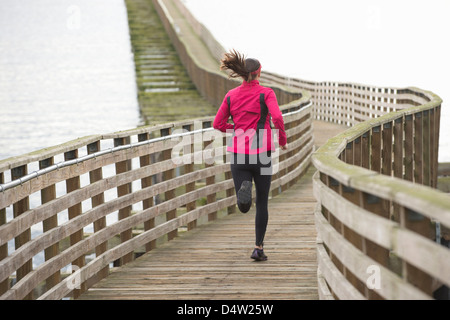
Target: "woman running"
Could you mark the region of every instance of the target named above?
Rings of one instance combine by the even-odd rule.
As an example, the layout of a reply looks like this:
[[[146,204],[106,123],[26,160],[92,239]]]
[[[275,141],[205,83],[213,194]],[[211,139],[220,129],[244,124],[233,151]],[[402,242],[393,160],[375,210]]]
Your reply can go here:
[[[255,245],[251,258],[257,261],[266,261],[267,257],[263,250],[263,242],[268,222],[268,202],[272,173],[271,152],[275,150],[270,123],[270,117],[278,133],[279,144],[282,150],[287,150],[287,142],[282,114],[279,108],[276,96],[273,90],[259,84],[259,79],[261,75],[261,65],[258,60],[250,58],[245,59],[243,55],[233,49],[230,53],[226,53],[221,62],[221,70],[231,70],[230,77],[236,78],[240,77],[244,80],[241,85],[227,93],[218,111],[213,124],[214,128],[223,132],[229,131],[233,132],[231,143],[226,150],[232,153],[231,160],[231,170],[237,197],[237,203],[240,211],[244,213],[248,212],[252,204],[252,181],[254,181],[256,190]],[[231,115],[233,125],[227,122]]]

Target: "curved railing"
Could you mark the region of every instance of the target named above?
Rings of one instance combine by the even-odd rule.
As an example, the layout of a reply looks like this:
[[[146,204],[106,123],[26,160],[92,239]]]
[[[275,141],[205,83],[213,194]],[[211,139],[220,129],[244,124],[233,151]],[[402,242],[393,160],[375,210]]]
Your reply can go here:
[[[318,171],[313,179],[315,196],[319,202],[315,213],[318,236],[318,277],[320,298],[357,299],[422,299],[433,298],[433,293],[443,286],[450,286],[450,250],[440,244],[439,230],[450,228],[450,200],[447,195],[436,190],[438,171],[438,154],[441,99],[433,93],[416,88],[384,88],[348,83],[326,82],[311,82],[288,78],[266,73],[266,80],[306,89],[311,92],[316,119],[352,126],[352,128],[330,140],[313,154],[312,160]]]
[[[212,129],[212,117],[144,127],[110,134],[89,136],[25,155],[0,161],[0,299],[59,299],[70,296],[76,297],[108,274],[111,267],[125,264],[164,241],[173,239],[178,233],[195,228],[197,224],[234,212],[236,200],[225,149],[226,135]],[[273,153],[274,167],[271,189],[273,196],[286,189],[297,180],[308,167],[313,149],[312,118],[309,92],[274,84],[284,117],[290,151]],[[184,63],[202,94],[212,102],[219,103],[227,91],[238,84],[222,73],[205,69],[189,52],[188,44],[179,40],[161,1],[154,2]]]
[[[91,136],[41,151],[0,162],[1,182],[0,203],[2,222],[0,229],[0,244],[2,251],[0,266],[1,299],[15,299],[32,298],[31,292],[36,288],[35,297],[41,293],[43,299],[60,299],[74,292],[75,296],[108,274],[110,264],[123,265],[138,255],[155,247],[156,240],[173,239],[181,229],[194,229],[198,220],[210,219],[235,211],[234,190],[224,145],[225,135],[209,128],[213,119],[207,118],[142,128],[101,136]],[[276,165],[271,189],[273,196],[294,183],[307,167],[313,150],[311,106],[306,96],[282,107],[291,151],[273,155]],[[61,272],[70,265],[78,271],[62,280]],[[32,263],[40,254],[46,260],[38,265]],[[6,245],[13,240],[16,248],[8,252]],[[4,182],[6,175],[13,181]],[[37,168],[30,175],[30,168]]]
[[[319,171],[314,178],[314,191],[319,203],[316,213],[316,224],[321,241],[318,245],[319,271],[327,285],[321,287],[325,293],[329,287],[337,298],[428,299],[440,285],[450,285],[449,265],[450,259],[450,250],[436,243],[435,223],[450,227],[450,203],[448,196],[426,186],[435,187],[437,182],[439,122],[441,100],[431,93],[416,89],[406,89],[402,93],[410,96],[411,102],[416,102],[418,106],[390,113],[377,119],[355,125],[352,129],[330,141],[313,155],[313,162]],[[401,94],[396,98],[401,100]]]
[[[319,293],[322,298],[380,298],[393,299],[430,297],[438,286],[450,284],[450,255],[449,250],[435,242],[441,240],[434,230],[450,227],[450,203],[447,196],[433,189],[437,184],[440,109],[441,99],[432,93],[416,88],[395,88],[336,82],[316,82],[284,77],[264,71],[261,81],[306,90],[311,93],[314,119],[354,127],[330,141],[313,155],[313,162],[319,171],[314,178],[315,194],[319,203],[316,218],[318,233],[318,273]],[[222,49],[205,27],[185,12],[198,36],[202,38],[212,51],[221,54]],[[180,1],[175,1],[180,9],[186,11]]]

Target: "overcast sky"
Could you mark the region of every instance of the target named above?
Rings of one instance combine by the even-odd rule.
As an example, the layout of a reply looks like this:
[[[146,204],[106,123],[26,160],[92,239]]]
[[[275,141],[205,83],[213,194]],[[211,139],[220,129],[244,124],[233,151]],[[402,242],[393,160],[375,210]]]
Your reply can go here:
[[[265,70],[306,80],[350,82],[380,86],[402,87],[413,86],[432,91],[443,98],[443,122],[450,119],[450,102],[450,60],[450,0],[444,0],[338,0],[317,0],[311,1],[293,0],[183,0],[189,9],[213,34],[226,49],[235,48],[248,56],[259,59]],[[450,161],[450,142],[445,141],[450,135],[450,126],[441,125],[441,144],[448,145],[448,157],[445,161]]]

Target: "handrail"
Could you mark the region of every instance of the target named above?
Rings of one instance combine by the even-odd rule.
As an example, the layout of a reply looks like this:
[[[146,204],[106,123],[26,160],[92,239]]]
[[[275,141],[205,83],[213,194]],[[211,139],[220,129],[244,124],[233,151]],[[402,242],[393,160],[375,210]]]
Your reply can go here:
[[[430,298],[439,285],[450,285],[450,274],[447,266],[450,261],[450,250],[434,242],[436,236],[431,224],[440,223],[450,228],[450,201],[446,195],[434,189],[437,183],[439,120],[441,99],[433,93],[414,88],[409,91],[427,99],[427,103],[387,114],[381,117],[361,123],[334,138],[313,154],[313,163],[319,169],[314,178],[314,191],[319,203],[316,212],[316,224],[319,231],[319,270],[336,297],[348,297],[349,292],[342,289],[349,283],[359,291],[359,295],[366,298],[407,299],[419,299]],[[366,282],[369,276],[366,270],[370,266],[376,267],[384,284],[376,289],[368,288]],[[344,246],[353,245],[353,252],[345,254],[359,257],[359,266],[350,264],[350,258],[343,255],[338,245]],[[341,278],[341,283],[332,282],[333,272],[352,275]],[[322,287],[322,292],[327,292],[329,287]],[[322,249],[327,248],[329,253]]]
[[[198,157],[203,158],[208,150],[197,151],[194,147],[197,135],[203,136],[213,131],[210,127],[213,119],[207,118],[150,126],[104,135],[93,135],[25,155],[0,161],[0,249],[0,288],[1,298],[14,299],[31,298],[30,292],[46,279],[47,291],[42,298],[60,298],[71,292],[76,296],[102,277],[107,276],[108,263],[124,264],[134,258],[128,254],[143,244],[134,240],[131,229],[144,222],[145,252],[155,247],[155,240],[164,237],[170,240],[176,235],[178,228],[187,225],[189,229],[194,228],[199,218],[206,215],[210,219],[214,219],[219,211],[233,213],[235,203],[230,172],[221,165],[194,169],[194,163],[188,161]],[[313,145],[309,97],[307,92],[289,89],[288,96],[297,98],[281,107],[285,117],[287,133],[292,145],[292,151],[280,155],[279,171],[274,177],[272,187],[273,196],[285,189],[301,175],[309,163]],[[170,155],[177,138],[194,137],[190,148],[192,153],[183,155],[183,164],[173,164]],[[80,289],[72,290],[69,281],[74,275],[61,280],[60,269],[72,262],[82,273],[83,279]],[[32,257],[46,250],[46,262],[34,269],[31,263]],[[106,224],[106,215],[118,210],[119,221],[110,226]],[[83,227],[94,223],[94,233],[83,240]],[[58,225],[57,213],[68,210],[69,220]],[[95,250],[97,256],[91,265],[84,264],[85,255]],[[42,234],[32,238],[30,229],[43,222]],[[106,243],[113,241],[119,232],[121,244],[107,251]],[[57,185],[65,182],[67,193],[56,198]],[[131,216],[131,206],[141,202],[144,210]],[[30,203],[31,195],[41,192],[41,205]],[[119,198],[107,199],[104,194],[115,187]],[[130,184],[141,181],[141,190],[131,193]],[[59,248],[70,235],[70,247],[61,253]],[[15,238],[16,249],[8,254],[7,243]],[[176,197],[174,190],[185,188],[186,196]],[[10,288],[10,275],[17,273],[17,283]],[[176,218],[177,211],[187,210],[187,218]],[[82,188],[80,175],[89,177],[89,183]],[[108,168],[117,174],[106,178],[103,171]],[[91,199],[91,208],[83,209],[81,203]],[[139,160],[138,169],[132,169],[131,159]],[[196,203],[206,197],[206,204],[198,209]],[[223,182],[214,185],[214,179],[222,175]],[[175,170],[186,171],[181,177],[175,177]],[[155,220],[164,215],[166,220],[158,225]],[[32,173],[27,173],[31,167],[40,167]],[[171,134],[177,130],[190,131],[179,134]],[[222,200],[216,201],[224,192],[227,196]],[[223,146],[213,150],[223,153]],[[164,202],[157,205],[158,199],[165,198]],[[209,188],[204,188],[201,181],[205,181]],[[15,217],[6,222],[6,215]],[[223,75],[219,75],[225,82],[229,80]],[[160,182],[162,174],[167,182]],[[131,223],[126,219],[139,219]],[[57,158],[64,160],[54,164]],[[281,99],[286,101],[281,90]],[[152,180],[159,183],[152,186]],[[201,139],[200,143],[210,143]]]
[[[126,264],[137,256],[154,248],[159,242],[174,239],[180,230],[191,230],[201,223],[235,212],[236,199],[224,145],[227,136],[211,129],[213,117],[206,117],[133,129],[109,134],[89,136],[28,154],[0,161],[0,299],[22,299],[26,298],[59,299],[69,295],[76,297],[107,275],[111,266]],[[314,148],[310,94],[304,90],[277,85],[272,85],[282,109],[290,150],[273,153],[275,171],[272,180],[272,197],[285,190],[297,180],[307,168]],[[230,80],[225,74],[207,69],[190,54],[189,43],[180,39],[176,31],[175,20],[171,16],[173,8],[163,8],[163,2],[154,0],[154,4],[184,64],[199,90],[210,101],[220,103],[227,90],[236,86],[238,82]],[[45,255],[45,262],[33,266],[32,259],[37,255]],[[63,270],[70,265],[76,270],[72,275],[63,274]],[[87,256],[94,253],[95,257],[88,263]],[[177,162],[172,157],[172,152],[178,152]],[[7,245],[13,241],[16,247],[11,250]]]
[[[31,173],[12,181],[0,185],[0,193],[15,187],[40,176],[75,164],[77,165],[82,162],[96,158],[106,154],[142,146],[157,142],[185,137],[190,135],[203,134],[215,130],[212,128],[208,128],[206,129],[200,129],[189,132],[187,131],[183,133],[173,134],[169,136],[164,136],[147,140],[141,142],[137,142],[109,148],[108,149],[96,152],[71,160],[62,161],[58,163],[42,169],[34,171]],[[300,108],[294,111],[283,113],[283,117],[287,117],[298,113],[303,110]],[[303,107],[310,107],[313,103],[309,103]]]
[[[388,88],[352,83],[326,82],[316,82],[287,78],[267,72],[264,80],[309,90],[312,95],[315,119],[347,125],[351,128],[331,139],[313,154],[312,162],[318,170],[313,179],[314,193],[318,203],[315,213],[318,242],[317,246],[319,295],[321,299],[433,299],[433,293],[442,286],[450,286],[450,250],[440,244],[440,228],[450,229],[450,201],[447,195],[436,190],[438,173],[438,155],[441,99],[434,93],[417,88]]]
[[[449,227],[448,200],[446,196],[426,186],[436,187],[437,181],[439,127],[441,99],[432,93],[416,88],[402,88],[380,87],[355,83],[317,82],[285,77],[264,71],[261,78],[263,82],[305,90],[311,93],[314,119],[342,124],[352,128],[329,142],[313,155],[313,163],[319,170],[314,179],[315,194],[320,204],[315,217],[319,234],[318,253],[318,275],[319,293],[322,298],[373,298],[430,297],[437,283],[449,284],[449,251],[433,242],[433,237],[426,233],[427,241],[412,235],[408,229],[418,229],[415,233],[434,232],[429,227],[431,222]],[[373,290],[366,288],[367,268],[362,271],[356,268],[366,265],[364,256],[375,259],[369,266],[379,267],[383,277],[381,288]],[[202,32],[205,28],[194,19],[191,23],[198,36],[211,45],[213,51],[221,50],[210,33]],[[404,252],[410,245],[407,240],[424,248],[418,255]],[[373,215],[362,215],[361,210],[353,207],[354,203],[365,212],[388,216],[374,220]],[[344,256],[341,246],[348,249],[349,257]],[[359,222],[365,226],[363,230],[355,228]],[[407,239],[394,241],[395,236]],[[387,262],[393,270],[386,271]],[[182,5],[175,1],[182,11]],[[417,269],[424,268],[425,273]]]
[[[29,175],[19,183],[3,184],[3,190],[0,194],[0,207],[3,213],[14,208],[14,218],[0,226],[0,248],[15,239],[16,249],[0,259],[0,282],[4,286],[0,299],[14,299],[31,298],[33,289],[46,280],[47,286],[41,289],[41,299],[59,299],[71,294],[78,295],[107,274],[110,263],[121,265],[133,260],[136,253],[153,249],[158,239],[173,239],[181,227],[186,226],[190,230],[205,219],[212,220],[221,215],[234,212],[236,203],[231,176],[226,160],[224,143],[225,135],[211,129],[212,117],[199,121],[183,121],[171,124],[171,130],[160,128],[160,137],[150,138],[150,133],[156,134],[151,126],[147,127],[148,132],[143,134],[143,128],[128,131],[128,136],[114,139],[116,147],[95,151],[83,157],[68,160],[41,170],[38,175]],[[284,111],[286,131],[291,148],[290,152],[280,152],[272,185],[272,194],[276,195],[294,183],[307,167],[313,150],[311,105],[307,94],[302,98],[280,108]],[[34,267],[30,264],[31,259],[41,251],[46,251],[45,263]],[[71,263],[78,271],[63,279],[60,270]],[[56,197],[55,184],[65,183],[68,189],[66,193]],[[41,193],[41,204],[30,205],[30,197],[37,192]],[[176,146],[182,150],[181,161],[174,161],[171,154]],[[68,211],[69,219],[60,223],[56,217],[60,211]],[[105,178],[98,172],[112,166],[115,174]],[[43,222],[44,228],[39,234],[32,237],[30,230]],[[80,176],[90,175],[90,184],[80,186]],[[116,211],[119,219],[106,224],[106,217]],[[89,263],[85,263],[85,257],[95,250],[97,256]],[[93,233],[89,235],[83,232],[83,228],[94,223]],[[107,198],[104,194],[117,188],[117,197]],[[92,151],[103,142],[97,141],[85,147]],[[140,142],[120,145],[119,141],[130,141],[136,138],[136,132]],[[17,281],[11,288],[9,277],[17,272]],[[74,150],[63,153],[67,158],[78,152],[78,145]],[[211,164],[207,159],[213,149],[215,162]],[[91,200],[91,207],[80,206],[87,200]],[[197,158],[202,159],[200,163],[193,164]],[[134,209],[138,205],[142,205],[143,209]],[[73,279],[79,286],[71,285]],[[176,134],[177,130],[185,132]]]
[[[26,182],[30,180],[54,171],[63,168],[73,165],[77,165],[85,161],[93,159],[111,153],[142,146],[170,139],[175,139],[190,135],[201,134],[214,130],[212,127],[207,129],[201,129],[190,132],[181,133],[177,134],[173,134],[169,136],[164,136],[147,140],[141,142],[137,142],[113,147],[77,158],[76,159],[63,161],[40,170],[33,171],[33,172],[17,179],[4,184],[0,184],[0,192],[3,192],[9,189],[13,188]]]

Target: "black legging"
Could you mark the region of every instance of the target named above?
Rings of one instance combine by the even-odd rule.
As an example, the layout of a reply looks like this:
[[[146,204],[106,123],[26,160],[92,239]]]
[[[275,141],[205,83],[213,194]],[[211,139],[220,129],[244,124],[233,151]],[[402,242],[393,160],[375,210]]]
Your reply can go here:
[[[231,170],[236,192],[236,195],[241,186],[243,181],[254,181],[256,189],[256,209],[255,226],[256,246],[262,246],[265,235],[268,222],[268,197],[270,189],[272,173],[271,158],[270,151],[268,154],[264,153],[259,155],[251,155],[237,154],[233,153],[231,159]]]

